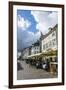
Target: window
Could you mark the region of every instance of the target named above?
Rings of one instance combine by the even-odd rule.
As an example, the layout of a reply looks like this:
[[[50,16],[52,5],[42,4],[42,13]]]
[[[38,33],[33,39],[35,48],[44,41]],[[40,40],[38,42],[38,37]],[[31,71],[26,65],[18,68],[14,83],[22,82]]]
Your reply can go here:
[[[36,54],[36,51],[33,53]]]
[[[36,50],[38,50],[38,47],[35,47]]]
[[[36,52],[39,53],[39,51]]]
[[[37,48],[38,50],[38,47]]]
[[[55,44],[53,40],[53,42],[53,47]]]
[[[56,45],[56,39],[53,39],[52,42],[53,42],[53,46]]]
[[[55,41],[56,41],[56,39],[52,39]]]
[[[49,45],[50,48],[52,44],[52,43],[50,40]]]
[[[35,48],[36,50],[36,47]]]
[[[45,45],[43,45],[43,50],[45,50]]]
[[[48,48],[48,43],[46,43],[46,48]]]

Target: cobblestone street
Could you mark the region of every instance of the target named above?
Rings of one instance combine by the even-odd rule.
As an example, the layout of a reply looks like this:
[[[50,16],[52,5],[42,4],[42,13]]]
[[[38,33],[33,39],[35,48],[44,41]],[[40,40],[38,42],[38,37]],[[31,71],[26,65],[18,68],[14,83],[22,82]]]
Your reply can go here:
[[[20,64],[23,69],[17,71],[17,79],[20,80],[24,79],[22,80],[27,79],[35,79],[48,78],[56,78],[57,76],[58,75],[53,75],[49,73],[51,72],[48,72],[42,69],[38,69],[34,66],[32,66],[29,64],[28,64],[24,61],[19,61]]]

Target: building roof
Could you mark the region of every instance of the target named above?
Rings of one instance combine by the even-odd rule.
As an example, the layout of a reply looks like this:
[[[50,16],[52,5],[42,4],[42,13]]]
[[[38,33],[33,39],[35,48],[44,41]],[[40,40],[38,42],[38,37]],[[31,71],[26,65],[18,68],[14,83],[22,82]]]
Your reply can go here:
[[[39,46],[40,44],[39,40],[38,40],[33,44],[31,45],[35,46]]]
[[[41,36],[41,40],[43,40],[45,38],[54,31],[55,31],[58,26],[58,24],[56,24],[53,28],[49,28],[49,32],[46,34]]]

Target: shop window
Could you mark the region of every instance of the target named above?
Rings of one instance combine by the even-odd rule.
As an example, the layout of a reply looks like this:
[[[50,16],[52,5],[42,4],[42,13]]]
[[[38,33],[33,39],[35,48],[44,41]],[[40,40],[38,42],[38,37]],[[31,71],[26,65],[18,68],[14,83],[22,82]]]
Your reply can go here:
[[[58,62],[58,58],[56,56],[55,58],[55,62]]]
[[[52,56],[50,59],[50,62],[52,62]]]

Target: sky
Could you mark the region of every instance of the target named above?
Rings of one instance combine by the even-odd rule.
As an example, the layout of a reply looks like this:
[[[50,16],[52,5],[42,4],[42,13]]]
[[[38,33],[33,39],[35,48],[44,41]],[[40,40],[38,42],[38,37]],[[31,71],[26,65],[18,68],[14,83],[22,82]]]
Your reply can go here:
[[[42,11],[36,10],[38,11],[34,10],[19,10],[18,8],[17,13],[17,49],[20,50],[21,50],[32,45],[32,44],[38,40],[39,40],[39,39],[41,35],[42,34],[40,33],[45,34],[48,32],[48,28],[53,27],[57,24],[58,24],[58,13],[54,11]]]

